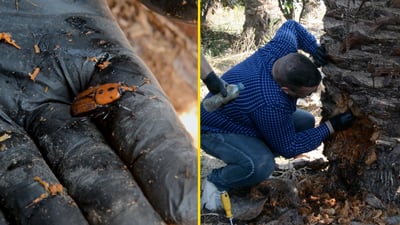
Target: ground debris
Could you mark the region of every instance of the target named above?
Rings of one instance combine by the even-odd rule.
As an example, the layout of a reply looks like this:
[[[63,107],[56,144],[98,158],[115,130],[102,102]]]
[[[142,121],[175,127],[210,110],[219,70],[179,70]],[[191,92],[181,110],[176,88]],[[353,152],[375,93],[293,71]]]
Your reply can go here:
[[[351,193],[343,187],[339,185],[334,177],[328,177],[324,171],[315,172],[306,174],[293,185],[277,178],[273,181],[266,181],[254,187],[246,196],[247,200],[243,197],[240,199],[236,193],[231,193],[232,205],[232,210],[234,213],[235,224],[244,225],[269,224],[267,225],[282,224],[349,224],[353,225],[362,224],[400,224],[400,208],[394,205],[384,203],[377,198],[372,194],[360,191],[357,193]],[[203,212],[201,220],[203,225],[223,225],[230,223],[224,216],[223,212],[212,214]],[[291,199],[298,199],[293,202],[287,200]],[[298,195],[295,190],[297,187]]]
[[[388,225],[396,225],[400,224],[400,215],[395,215],[397,216],[394,216],[386,218],[386,220],[385,220]]]
[[[273,178],[262,182],[258,185],[252,188],[250,192],[250,196],[254,199],[267,198],[269,199],[269,204],[274,207],[279,206],[284,208],[287,207],[294,207],[298,206],[299,202],[298,191],[294,182],[290,180],[286,179],[277,179]]]
[[[364,193],[360,191],[359,193],[351,193],[337,185],[334,178],[330,178],[321,172],[320,174],[305,177],[304,180],[301,180],[298,185],[301,202],[300,212],[306,219],[308,224],[352,224],[359,221],[362,224],[385,224],[384,222],[386,218],[392,218],[400,213],[400,209],[398,207],[386,205],[370,193]]]
[[[370,193],[368,193],[366,197],[366,203],[371,206],[377,209],[384,209],[384,206],[381,200],[377,198],[374,194]]]

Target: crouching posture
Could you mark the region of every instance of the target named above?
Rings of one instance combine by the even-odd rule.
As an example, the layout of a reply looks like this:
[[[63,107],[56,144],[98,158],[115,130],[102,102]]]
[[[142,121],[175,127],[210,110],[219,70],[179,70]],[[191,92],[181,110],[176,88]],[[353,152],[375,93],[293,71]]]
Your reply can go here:
[[[202,206],[210,210],[215,210],[221,208],[220,192],[240,188],[250,187],[268,178],[275,168],[274,156],[280,155],[289,158],[316,149],[322,142],[326,138],[333,133],[345,129],[350,126],[353,116],[349,113],[344,113],[336,116],[316,127],[313,115],[306,111],[296,108],[296,102],[298,98],[304,98],[317,90],[322,78],[317,67],[327,64],[324,48],[318,45],[316,39],[305,28],[295,21],[287,21],[279,29],[272,40],[249,57],[229,70],[222,76],[223,80],[229,83],[242,83],[246,88],[240,92],[239,97],[224,107],[212,112],[208,112],[202,107],[201,112],[201,147],[207,153],[224,161],[227,165],[221,168],[215,169],[207,177],[202,195]],[[314,62],[304,55],[297,51],[302,50],[312,55]]]
[[[0,12],[2,19],[0,26],[0,99],[0,196],[1,208],[10,224],[107,225],[150,224],[197,224],[197,152],[190,137],[179,120],[172,106],[154,76],[135,53],[111,14],[106,1],[39,0],[34,1],[0,1]]]

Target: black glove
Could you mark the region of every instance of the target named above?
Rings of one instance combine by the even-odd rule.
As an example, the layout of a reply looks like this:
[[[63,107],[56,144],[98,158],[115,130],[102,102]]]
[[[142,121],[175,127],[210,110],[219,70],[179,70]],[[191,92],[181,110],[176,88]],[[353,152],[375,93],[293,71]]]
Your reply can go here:
[[[313,56],[314,60],[314,64],[318,67],[326,65],[328,63],[327,60],[326,50],[323,46],[319,46],[321,47],[318,47],[314,55]]]
[[[38,4],[51,7],[38,7],[32,4],[23,4],[17,10],[13,1],[0,1],[1,23],[1,33],[5,31],[13,35],[11,43],[0,43],[0,55],[8,55],[0,58],[0,202],[0,224],[11,224],[1,218],[2,212],[7,212],[7,221],[31,221],[30,224],[71,224],[78,225],[99,224],[98,217],[110,224],[197,224],[197,154],[193,141],[179,121],[176,111],[149,69],[128,44],[128,40],[109,11],[107,1],[40,0]],[[86,104],[79,105],[79,112],[103,111],[87,117],[72,117],[70,104],[76,95],[81,92]],[[138,89],[142,94],[123,93],[123,83],[133,88],[147,80],[151,82]],[[49,183],[55,186],[51,197],[40,195]],[[41,51],[40,55],[28,48],[36,43]],[[94,87],[100,95],[84,94],[92,91]],[[26,36],[26,26],[34,35]],[[110,99],[119,101],[114,104],[108,104]],[[90,212],[92,216],[84,216],[83,212]],[[32,71],[37,77],[26,75]],[[157,125],[164,129],[152,129]],[[62,186],[69,192],[64,194]],[[158,138],[165,135],[169,138]],[[115,90],[116,84],[120,90]]]
[[[223,97],[225,97],[227,96],[226,83],[221,79],[212,71],[207,76],[203,81],[206,85],[209,91],[214,95],[220,93],[221,93]]]
[[[335,132],[341,131],[347,129],[351,126],[355,119],[355,118],[351,112],[349,112],[351,111],[340,114],[339,114],[333,117],[329,120]]]

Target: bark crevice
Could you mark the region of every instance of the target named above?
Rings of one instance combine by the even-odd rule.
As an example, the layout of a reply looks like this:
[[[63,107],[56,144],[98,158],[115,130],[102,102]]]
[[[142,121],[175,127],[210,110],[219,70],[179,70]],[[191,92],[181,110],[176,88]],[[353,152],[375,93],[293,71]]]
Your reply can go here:
[[[341,0],[339,1],[325,1],[327,12],[324,18],[324,29],[326,34],[321,37],[321,43],[327,48],[330,64],[323,68],[325,90],[322,94],[321,99],[323,105],[322,114],[323,118],[327,119],[340,112],[351,110],[357,117],[357,121],[350,129],[336,134],[326,141],[324,152],[330,161],[329,175],[334,176],[347,187],[349,191],[360,192],[364,191],[372,193],[384,202],[400,205],[399,189],[400,183],[399,175],[400,167],[398,162],[400,158],[400,126],[400,60],[399,56],[400,34],[399,10],[392,4],[386,4],[387,1],[355,1]]]

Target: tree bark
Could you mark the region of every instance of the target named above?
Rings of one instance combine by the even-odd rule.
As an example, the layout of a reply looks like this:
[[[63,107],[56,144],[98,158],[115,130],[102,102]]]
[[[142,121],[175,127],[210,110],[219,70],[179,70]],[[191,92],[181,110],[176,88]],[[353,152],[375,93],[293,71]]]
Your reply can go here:
[[[300,22],[312,13],[315,9],[315,8],[319,7],[320,4],[323,4],[318,0],[302,0],[302,8],[299,17]]]
[[[269,14],[270,10],[268,10],[268,5],[270,2],[270,0],[245,0],[245,21],[243,27],[242,38],[248,37],[249,33],[254,33],[254,43],[256,46],[261,45],[266,35],[269,31],[269,27],[271,20]]]
[[[325,148],[324,152],[330,162],[328,174],[334,177],[352,192],[359,192],[364,190],[372,193],[384,202],[400,205],[399,189],[400,162],[400,100],[400,67],[399,63],[400,49],[400,11],[394,0],[390,2],[381,0],[369,1],[331,0],[324,0],[327,10],[324,19],[324,27],[326,34],[322,36],[321,42],[326,48],[331,62],[323,68],[325,90],[322,94],[323,118],[327,119],[340,112],[351,110],[357,119],[354,125],[348,130],[337,133],[325,143]]]
[[[175,109],[179,113],[187,112],[197,106],[197,24],[193,23],[185,23],[154,12],[148,9],[138,0],[133,1],[129,0],[107,0],[110,8],[119,25],[124,32],[137,55],[143,59],[147,65],[155,75],[158,81],[172,103]]]

